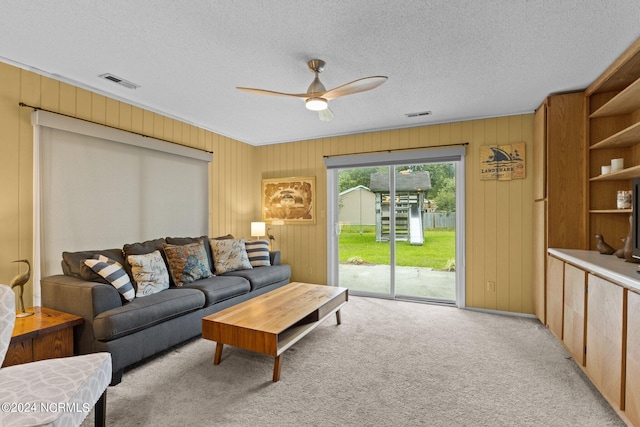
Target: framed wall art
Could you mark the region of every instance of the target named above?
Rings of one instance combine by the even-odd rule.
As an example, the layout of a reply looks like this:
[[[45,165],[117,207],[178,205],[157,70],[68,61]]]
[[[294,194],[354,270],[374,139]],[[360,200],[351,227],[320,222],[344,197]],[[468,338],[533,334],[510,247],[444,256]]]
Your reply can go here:
[[[525,158],[525,143],[518,143],[507,145],[485,145],[480,147],[480,162],[481,180],[498,180],[502,181],[516,179],[523,179],[526,177]]]
[[[284,224],[315,224],[316,220],[315,207],[316,202],[315,185],[315,177],[289,177],[285,178],[262,179],[262,220],[266,222],[279,221],[284,221]]]

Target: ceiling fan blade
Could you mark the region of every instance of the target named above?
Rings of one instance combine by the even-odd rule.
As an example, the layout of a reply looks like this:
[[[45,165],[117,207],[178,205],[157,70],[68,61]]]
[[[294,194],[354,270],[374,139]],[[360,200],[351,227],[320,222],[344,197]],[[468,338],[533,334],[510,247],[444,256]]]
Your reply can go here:
[[[236,89],[251,93],[262,95],[279,96],[284,96],[300,98],[309,98],[310,94],[306,93],[300,94],[294,94],[274,91],[261,89],[242,87],[236,87]]]
[[[345,84],[329,90],[322,95],[322,97],[328,100],[343,96],[357,93],[373,89],[384,83],[389,78],[385,76],[372,76],[359,79]]]
[[[327,107],[326,109],[318,111],[319,120],[327,122],[332,120],[334,116],[333,112]]]

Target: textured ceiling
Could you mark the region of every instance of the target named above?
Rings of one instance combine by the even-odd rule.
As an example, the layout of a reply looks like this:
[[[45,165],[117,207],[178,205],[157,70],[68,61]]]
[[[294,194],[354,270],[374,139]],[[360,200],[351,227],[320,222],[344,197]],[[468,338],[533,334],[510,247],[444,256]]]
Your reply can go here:
[[[0,60],[158,112],[254,145],[277,143],[361,132],[532,112],[548,94],[585,88],[640,36],[640,0],[402,0],[255,1],[95,0],[4,1],[0,18]],[[313,77],[306,67],[306,60],[319,57],[328,63],[320,78],[328,89],[369,75],[386,75],[390,79],[378,89],[333,100],[330,105],[336,117],[330,122],[322,122],[296,98],[258,96],[236,90],[235,85],[289,92],[305,92]],[[97,76],[109,72],[141,86],[135,90],[127,89]],[[405,113],[432,110],[430,117],[406,118]]]

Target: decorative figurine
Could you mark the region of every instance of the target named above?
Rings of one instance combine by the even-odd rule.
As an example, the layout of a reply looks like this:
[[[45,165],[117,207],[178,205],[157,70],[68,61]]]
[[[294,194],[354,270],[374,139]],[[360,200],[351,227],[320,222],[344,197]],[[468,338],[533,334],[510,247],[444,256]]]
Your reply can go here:
[[[269,240],[269,249],[272,250],[273,250],[272,246],[272,242],[275,242],[275,238],[272,233],[271,235],[270,232],[271,228],[267,228],[267,236]]]
[[[623,247],[620,248],[615,251],[614,255],[619,258],[623,259],[625,258],[624,251],[625,247],[624,246],[626,244],[626,240],[625,238],[621,238],[622,243],[623,241]]]
[[[612,247],[604,241],[604,237],[600,234],[596,234],[593,236],[597,239],[597,244],[596,248],[600,254],[604,254],[609,255],[616,253],[616,249]]]
[[[633,216],[629,216],[630,228],[628,236],[626,238],[624,248],[624,257],[626,262],[635,263],[640,263],[640,259],[634,258],[632,252],[633,254]]]
[[[30,271],[31,269],[29,261],[25,259],[17,260],[12,262],[23,262],[27,264],[28,268],[26,273],[15,276],[10,283],[10,287],[13,288],[19,285],[20,289],[19,297],[20,301],[20,312],[16,316],[17,318],[30,316],[34,314],[33,312],[26,312],[25,310],[23,298],[24,286],[28,281],[30,277]]]

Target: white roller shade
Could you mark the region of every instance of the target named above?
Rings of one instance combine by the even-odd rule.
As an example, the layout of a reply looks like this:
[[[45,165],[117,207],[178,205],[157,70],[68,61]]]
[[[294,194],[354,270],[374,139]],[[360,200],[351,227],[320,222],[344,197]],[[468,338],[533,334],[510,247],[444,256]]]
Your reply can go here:
[[[34,271],[38,278],[60,273],[61,252],[122,247],[123,244],[170,236],[199,236],[208,233],[208,162],[212,160],[212,154],[94,124],[47,113],[45,121],[41,110],[32,117],[35,126],[34,227],[35,242]],[[39,280],[34,280],[34,305],[39,303]],[[102,135],[119,140],[101,138]]]

